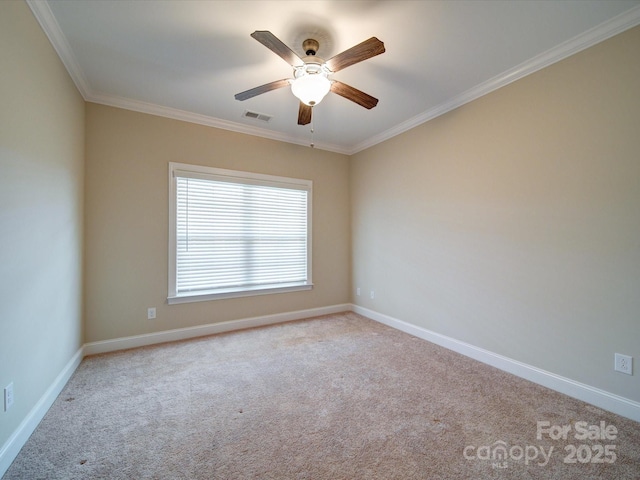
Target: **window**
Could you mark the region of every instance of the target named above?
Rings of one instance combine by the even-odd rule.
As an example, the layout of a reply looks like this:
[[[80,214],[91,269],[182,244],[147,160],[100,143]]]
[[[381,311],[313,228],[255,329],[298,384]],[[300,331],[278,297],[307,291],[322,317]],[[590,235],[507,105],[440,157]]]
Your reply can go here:
[[[176,163],[170,163],[169,302],[170,304],[211,299],[311,289],[311,181],[242,172]]]

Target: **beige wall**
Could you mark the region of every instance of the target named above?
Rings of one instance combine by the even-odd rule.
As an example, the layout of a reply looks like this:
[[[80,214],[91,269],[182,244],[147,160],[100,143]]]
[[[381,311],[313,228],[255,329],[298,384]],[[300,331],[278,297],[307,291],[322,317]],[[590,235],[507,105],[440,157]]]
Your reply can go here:
[[[353,288],[362,287],[364,295],[352,297],[358,305],[640,402],[640,364],[632,376],[612,372],[614,352],[640,357],[640,29],[635,28],[352,157],[351,171]],[[375,289],[375,300],[367,297],[370,289]]]
[[[82,345],[81,291],[84,130],[84,103],[55,52],[25,2],[0,1],[0,242],[0,392],[10,382],[14,383],[15,404],[8,412],[3,412],[0,399],[0,449]]]
[[[86,211],[86,234],[85,299],[86,341],[90,342],[251,317],[347,303],[349,299],[350,240],[349,235],[348,157],[342,155],[159,117],[93,104],[87,104]],[[313,180],[313,290],[309,291],[172,305],[167,305],[168,237],[168,162],[181,162]],[[146,319],[147,307],[157,307],[157,319],[152,321]]]

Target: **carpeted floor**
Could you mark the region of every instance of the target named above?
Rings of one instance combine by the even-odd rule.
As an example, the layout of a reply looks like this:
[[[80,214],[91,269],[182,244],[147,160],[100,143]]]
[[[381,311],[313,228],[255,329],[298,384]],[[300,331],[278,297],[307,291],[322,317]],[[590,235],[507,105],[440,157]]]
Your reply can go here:
[[[640,479],[640,425],[505,373],[350,312],[267,327],[89,357],[85,359],[5,475],[4,479],[378,479]],[[581,432],[599,434],[603,421],[608,439],[582,439]],[[567,438],[551,438],[568,424]],[[545,428],[538,439],[538,421]]]

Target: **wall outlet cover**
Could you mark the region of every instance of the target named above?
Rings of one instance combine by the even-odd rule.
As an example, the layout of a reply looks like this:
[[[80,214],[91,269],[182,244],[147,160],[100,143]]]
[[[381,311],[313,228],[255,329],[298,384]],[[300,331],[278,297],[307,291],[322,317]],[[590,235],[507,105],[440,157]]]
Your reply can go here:
[[[633,359],[631,356],[615,353],[615,359],[614,370],[625,374],[632,375],[632,363]]]
[[[4,388],[4,410],[5,412],[9,410],[9,408],[13,405],[14,401],[14,399],[13,382],[12,382]]]

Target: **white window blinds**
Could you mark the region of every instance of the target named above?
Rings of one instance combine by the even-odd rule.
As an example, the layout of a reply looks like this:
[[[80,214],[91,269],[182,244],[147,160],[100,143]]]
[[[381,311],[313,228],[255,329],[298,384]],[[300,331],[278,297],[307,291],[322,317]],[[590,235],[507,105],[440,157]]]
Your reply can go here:
[[[204,295],[205,299],[219,297],[274,292],[311,286],[310,267],[310,204],[311,182],[307,181],[200,167],[195,170],[179,164],[172,164],[172,179],[175,202],[172,221],[174,230],[175,268],[174,280],[170,278],[170,297],[190,297]]]

